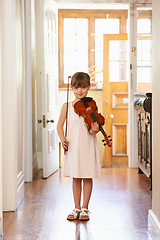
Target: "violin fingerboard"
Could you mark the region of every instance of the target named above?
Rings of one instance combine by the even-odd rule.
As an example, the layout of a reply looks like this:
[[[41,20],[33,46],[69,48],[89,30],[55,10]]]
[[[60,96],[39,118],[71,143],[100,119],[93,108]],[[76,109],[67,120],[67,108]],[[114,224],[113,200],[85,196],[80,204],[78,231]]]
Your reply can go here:
[[[94,121],[95,122],[99,123],[99,128],[103,135],[106,136],[106,134],[98,119],[94,113],[90,113],[90,115]]]

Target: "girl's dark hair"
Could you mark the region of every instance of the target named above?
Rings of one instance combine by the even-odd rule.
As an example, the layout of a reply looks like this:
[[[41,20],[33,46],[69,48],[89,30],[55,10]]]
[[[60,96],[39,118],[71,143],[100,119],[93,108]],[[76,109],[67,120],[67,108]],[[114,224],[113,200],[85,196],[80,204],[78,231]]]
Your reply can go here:
[[[72,76],[71,81],[71,86],[74,87],[89,87],[90,85],[90,77],[87,73],[83,72],[77,72]]]

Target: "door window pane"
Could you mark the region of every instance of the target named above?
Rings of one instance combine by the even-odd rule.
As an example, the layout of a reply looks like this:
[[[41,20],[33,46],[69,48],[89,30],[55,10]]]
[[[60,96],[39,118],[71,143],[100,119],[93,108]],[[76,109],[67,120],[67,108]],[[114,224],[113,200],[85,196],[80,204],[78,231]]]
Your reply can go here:
[[[137,29],[137,82],[151,82],[152,80],[151,76],[152,68],[152,20],[152,10],[150,9],[138,9]]]
[[[152,43],[152,40],[147,40],[143,39],[145,40],[137,40],[137,66],[150,66],[151,68],[152,64],[152,54],[151,50],[152,46],[151,47]]]
[[[152,68],[150,67],[137,67],[137,78],[138,82],[150,82],[152,74]]]
[[[96,68],[95,69],[96,74],[95,75],[95,82],[97,87],[100,88],[102,87],[103,75],[102,68],[103,70],[103,34],[119,34],[120,32],[120,23],[119,19],[107,19],[109,18],[102,19],[97,19],[99,18],[95,19],[95,64]]]
[[[64,21],[64,35],[69,35],[71,36],[75,35],[76,31],[76,25],[75,18],[65,18]]]
[[[128,73],[128,41],[124,40],[116,40],[112,41],[109,41],[109,81],[112,82],[126,82],[128,78],[127,79]]]
[[[67,52],[71,51],[76,48],[76,42],[73,34],[72,38],[70,35],[65,35],[64,48],[64,52],[65,52],[69,51]]]
[[[137,33],[151,33],[151,20],[149,19],[138,19],[137,26]]]
[[[86,73],[88,66],[88,19],[82,18],[64,18],[64,83],[67,83],[68,79],[68,76],[72,75],[77,71],[85,71]]]
[[[102,19],[97,19],[99,18],[95,19],[95,31],[96,35],[103,34],[118,34],[120,33],[120,29],[119,24],[120,26],[119,19],[106,19],[108,18]]]

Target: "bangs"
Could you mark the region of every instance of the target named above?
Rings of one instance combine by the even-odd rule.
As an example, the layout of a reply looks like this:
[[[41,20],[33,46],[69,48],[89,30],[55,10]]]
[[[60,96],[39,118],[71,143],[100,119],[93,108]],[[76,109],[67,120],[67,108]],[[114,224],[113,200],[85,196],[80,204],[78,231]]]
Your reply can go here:
[[[90,85],[90,78],[88,74],[86,73],[80,72],[75,73],[72,77],[71,82],[71,86],[73,87],[77,87],[75,88],[80,87],[89,87]]]
[[[74,81],[72,86],[77,88],[82,87],[89,87],[88,81],[87,83],[85,79],[81,79],[77,81],[76,80]]]

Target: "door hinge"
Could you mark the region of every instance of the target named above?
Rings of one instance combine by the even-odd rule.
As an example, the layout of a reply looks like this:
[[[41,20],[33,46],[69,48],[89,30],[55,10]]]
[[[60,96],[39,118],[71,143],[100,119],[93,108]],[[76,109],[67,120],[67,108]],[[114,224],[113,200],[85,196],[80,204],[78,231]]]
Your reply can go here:
[[[132,54],[133,52],[135,57],[136,55],[136,47],[132,47]]]
[[[46,125],[45,120],[45,115],[43,115],[43,127],[44,129]]]
[[[132,77],[132,73],[131,72],[130,79],[130,87],[132,90],[132,79],[133,81]]]

